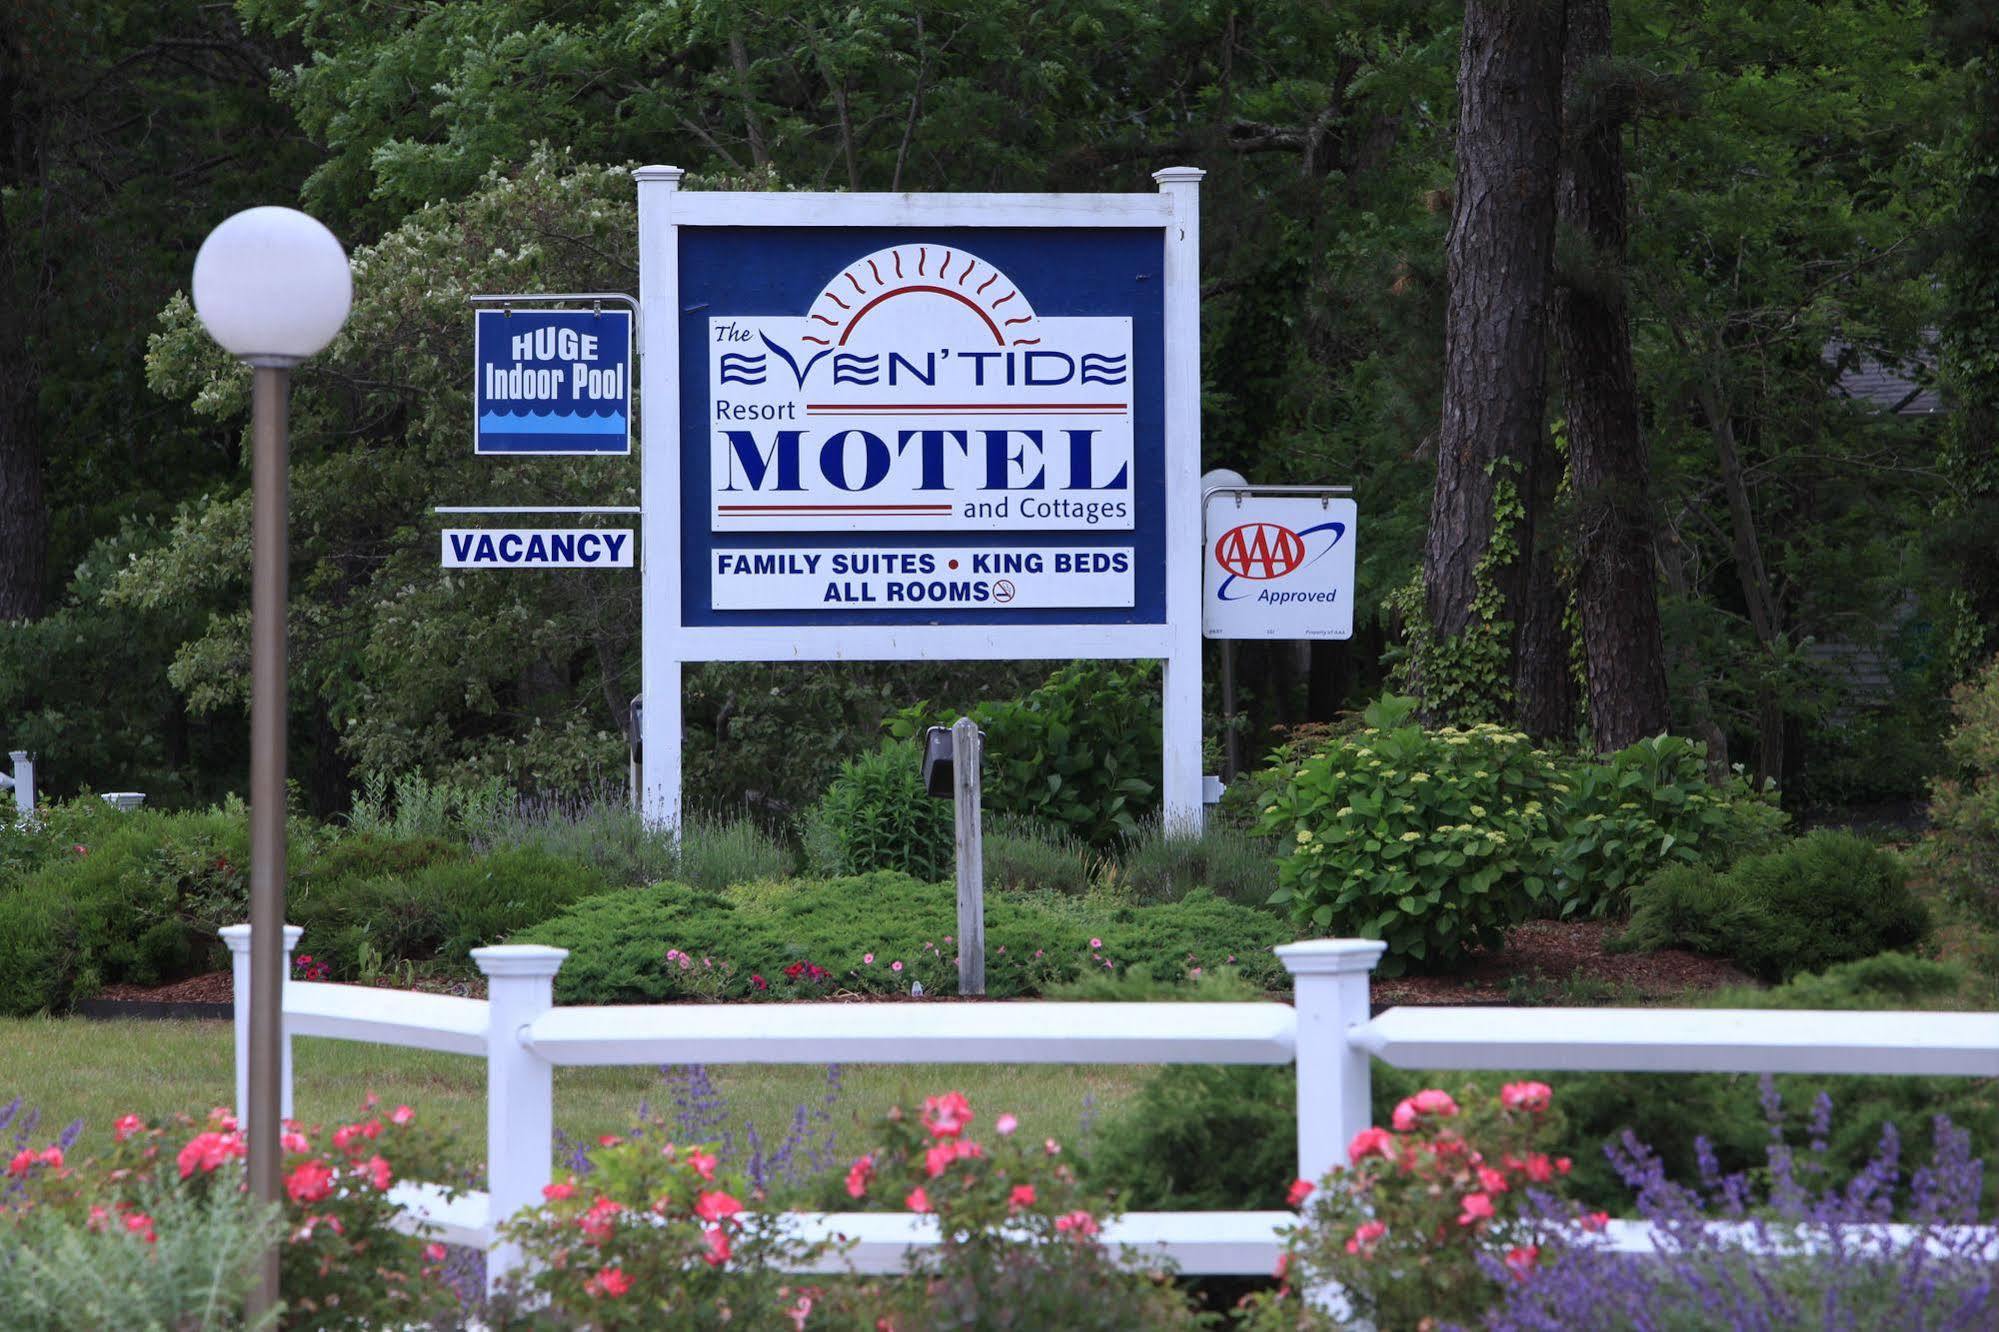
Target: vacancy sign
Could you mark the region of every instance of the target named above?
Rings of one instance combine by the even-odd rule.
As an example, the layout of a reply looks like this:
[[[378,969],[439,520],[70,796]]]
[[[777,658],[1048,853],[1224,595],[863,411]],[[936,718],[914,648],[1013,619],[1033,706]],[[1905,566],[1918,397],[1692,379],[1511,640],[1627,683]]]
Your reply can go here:
[[[631,529],[567,530],[535,529],[445,529],[442,534],[442,566],[448,568],[568,569],[633,568]]]
[[[631,452],[632,316],[627,310],[581,310],[483,309],[475,312],[475,453],[482,455],[627,455]]]
[[[1347,639],[1352,637],[1356,508],[1354,500],[1325,494],[1258,494],[1253,491],[1216,490],[1208,495],[1204,512],[1204,636],[1221,639]]]

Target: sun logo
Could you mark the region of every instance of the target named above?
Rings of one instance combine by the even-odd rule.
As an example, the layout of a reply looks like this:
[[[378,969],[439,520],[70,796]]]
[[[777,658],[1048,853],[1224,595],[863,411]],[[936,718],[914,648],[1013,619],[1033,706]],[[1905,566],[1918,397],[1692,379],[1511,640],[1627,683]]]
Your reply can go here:
[[[800,335],[801,342],[823,348],[845,346],[876,309],[898,296],[921,295],[955,301],[975,314],[999,347],[1034,346],[1042,340],[1034,332],[1035,312],[1017,286],[995,266],[961,249],[935,245],[905,244],[874,252],[846,266],[814,302],[807,317],[812,329]]]

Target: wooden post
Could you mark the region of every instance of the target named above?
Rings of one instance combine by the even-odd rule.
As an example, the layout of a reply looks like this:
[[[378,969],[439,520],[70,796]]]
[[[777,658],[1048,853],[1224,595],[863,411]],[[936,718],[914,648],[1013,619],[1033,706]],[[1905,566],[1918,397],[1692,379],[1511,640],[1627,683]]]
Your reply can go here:
[[[985,970],[983,912],[983,865],[981,800],[982,737],[975,721],[963,716],[952,726],[952,749],[956,835],[959,993],[978,996],[985,994]]]

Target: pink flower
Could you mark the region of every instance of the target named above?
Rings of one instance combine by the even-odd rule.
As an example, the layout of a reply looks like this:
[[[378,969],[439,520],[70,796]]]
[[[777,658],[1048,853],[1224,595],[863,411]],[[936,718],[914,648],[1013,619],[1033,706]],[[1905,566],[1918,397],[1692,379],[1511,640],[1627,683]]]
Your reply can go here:
[[[1559,1157],[1554,1159],[1554,1166],[1557,1173],[1564,1175],[1568,1174],[1572,1167],[1572,1160],[1567,1157]]]
[[[906,1194],[905,1205],[910,1211],[920,1213],[927,1213],[931,1211],[932,1207],[924,1187],[919,1186]]]
[[[1057,1217],[1055,1221],[1055,1229],[1061,1233],[1072,1233],[1080,1237],[1094,1236],[1099,1233],[1099,1226],[1096,1220],[1088,1211],[1079,1209]]]
[[[290,1153],[306,1153],[310,1151],[309,1139],[295,1129],[286,1128],[281,1135],[281,1146],[284,1151]]]
[[[153,1220],[145,1213],[135,1211],[127,1214],[123,1219],[124,1226],[128,1233],[139,1235],[148,1244],[157,1243]]]
[[[1315,1190],[1315,1185],[1301,1177],[1293,1181],[1289,1188],[1286,1200],[1289,1207],[1296,1208],[1302,1205]]]
[[[1370,1126],[1357,1133],[1350,1142],[1347,1151],[1350,1163],[1356,1165],[1362,1160],[1370,1156],[1378,1156],[1392,1160],[1394,1155],[1393,1139],[1391,1134],[1377,1127]]]
[[[430,1242],[424,1249],[425,1260],[432,1263],[442,1263],[448,1255],[446,1246],[439,1242]]]
[[[794,1328],[801,1332],[814,1306],[814,1301],[809,1295],[800,1294],[796,1302],[784,1311],[787,1318],[792,1321]]]
[[[1448,1094],[1440,1090],[1426,1089],[1400,1102],[1393,1112],[1391,1123],[1397,1132],[1413,1131],[1422,1118],[1427,1116],[1452,1117],[1458,1113],[1458,1106]]]
[[[714,1180],[718,1160],[716,1156],[696,1148],[689,1151],[686,1159],[687,1163],[702,1180],[709,1182]]]
[[[1509,1167],[1517,1168],[1532,1182],[1546,1182],[1552,1179],[1555,1173],[1552,1161],[1544,1153],[1531,1153],[1526,1157],[1517,1161],[1510,1156],[1506,1159]]]
[[[704,1240],[707,1251],[703,1255],[703,1261],[712,1267],[717,1267],[727,1262],[731,1255],[730,1243],[724,1230],[718,1226],[704,1230]]]
[[[598,1140],[598,1146],[603,1147],[614,1147],[620,1145],[623,1140],[619,1135],[611,1134],[603,1134]]]
[[[42,1164],[55,1168],[61,1168],[64,1163],[64,1154],[60,1146],[52,1145],[37,1155],[37,1160]]]
[[[743,1211],[742,1204],[726,1192],[719,1191],[707,1192],[699,1193],[694,1211],[702,1220],[719,1223]]]
[[[1586,1232],[1599,1233],[1606,1228],[1609,1218],[1606,1212],[1599,1211],[1582,1215],[1577,1220],[1577,1225]]]
[[[145,1127],[143,1120],[136,1115],[128,1114],[117,1119],[114,1124],[114,1141],[122,1142]]]
[[[954,1142],[941,1142],[926,1150],[926,1168],[930,1177],[934,1178],[941,1174],[953,1161],[982,1157],[983,1153],[978,1144],[964,1139]]]
[[[1509,1249],[1503,1259],[1505,1265],[1518,1281],[1525,1281],[1538,1260],[1539,1247],[1531,1245],[1521,1245]]]
[[[8,1169],[8,1174],[15,1176],[24,1174],[37,1163],[37,1154],[31,1149],[24,1149],[16,1154],[11,1160]]]
[[[1061,1148],[1058,1142],[1052,1138],[1047,1138],[1044,1145],[1045,1154],[1052,1157],[1060,1154]]]
[[[544,1186],[542,1192],[544,1199],[551,1201],[565,1200],[574,1196],[576,1192],[575,1184],[568,1182],[556,1182]]]
[[[333,1171],[322,1162],[308,1161],[297,1167],[286,1180],[285,1186],[288,1196],[296,1203],[307,1205],[322,1201],[332,1193]]]
[[[874,954],[871,952],[866,952],[863,959],[865,965],[872,965],[874,961]]]
[[[368,1178],[369,1183],[378,1191],[387,1190],[392,1178],[390,1166],[384,1158],[377,1153],[360,1167]]]
[[[873,1165],[871,1155],[863,1155],[853,1163],[846,1175],[846,1189],[850,1196],[857,1199],[865,1195],[868,1182],[873,1173]]]
[[[390,1116],[390,1121],[397,1126],[405,1126],[412,1122],[415,1117],[415,1111],[408,1105],[398,1105]]]
[[[1009,1197],[1009,1207],[1015,1209],[1034,1205],[1036,1199],[1036,1190],[1032,1184],[1025,1184],[1012,1187]]]
[[[1495,1209],[1489,1196],[1479,1191],[1464,1196],[1461,1202],[1461,1212],[1456,1221],[1461,1226],[1470,1226],[1494,1217]]]
[[[181,1179],[189,1178],[198,1169],[204,1172],[212,1172],[228,1160],[245,1155],[244,1145],[239,1134],[208,1131],[198,1134],[176,1154]]]
[[[1486,1165],[1477,1166],[1477,1172],[1481,1188],[1489,1194],[1508,1191],[1508,1182],[1504,1173]]]
[[[898,973],[903,970],[903,963],[898,960],[891,963],[891,970]]]
[[[1350,1254],[1358,1254],[1364,1256],[1372,1256],[1374,1248],[1387,1230],[1385,1223],[1378,1221],[1368,1221],[1359,1225],[1346,1244],[1346,1251]]]
[[[614,1224],[614,1219],[624,1208],[616,1201],[600,1196],[594,1200],[590,1208],[577,1219],[577,1225],[591,1241],[601,1244],[609,1238]]]
[[[1547,1084],[1529,1081],[1505,1084],[1501,1090],[1500,1098],[1503,1107],[1510,1110],[1525,1110],[1537,1114],[1549,1109],[1553,1092]]]
[[[936,1137],[955,1137],[962,1133],[974,1117],[967,1098],[960,1092],[953,1091],[940,1096],[926,1097],[921,1118],[931,1134]]]
[[[1102,942],[1100,938],[1093,937],[1088,943],[1092,950],[1100,950],[1103,946]]]
[[[620,1297],[627,1293],[630,1287],[630,1280],[619,1267],[611,1266],[603,1269],[585,1282],[585,1291],[594,1296]]]
[[[1009,1136],[1018,1128],[1018,1120],[1012,1113],[1002,1113],[995,1122],[994,1131],[1001,1136]]]

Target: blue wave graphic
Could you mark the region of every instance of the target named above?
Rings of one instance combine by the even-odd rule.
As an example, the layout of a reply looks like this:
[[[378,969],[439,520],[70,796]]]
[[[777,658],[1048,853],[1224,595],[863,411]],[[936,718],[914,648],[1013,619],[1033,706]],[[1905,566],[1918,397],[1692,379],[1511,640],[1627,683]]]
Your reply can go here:
[[[582,416],[499,413],[489,412],[479,417],[479,429],[483,432],[538,435],[543,434],[624,434],[627,429],[626,417],[620,413],[603,416]]]
[[[766,358],[763,354],[749,355],[724,353],[719,360],[720,371],[719,383],[739,383],[749,385],[761,385],[766,381],[765,370]]]
[[[1087,353],[1080,358],[1080,368],[1079,383],[1120,384],[1127,382],[1126,357],[1121,354],[1115,356]]]

